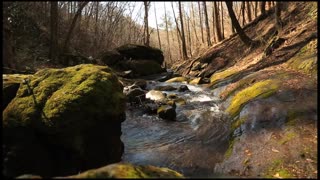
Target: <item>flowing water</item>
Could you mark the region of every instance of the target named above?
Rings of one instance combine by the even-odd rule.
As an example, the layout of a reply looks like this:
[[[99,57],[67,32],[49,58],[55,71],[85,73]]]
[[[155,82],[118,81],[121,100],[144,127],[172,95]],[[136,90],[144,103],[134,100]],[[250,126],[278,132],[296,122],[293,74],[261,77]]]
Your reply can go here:
[[[176,121],[170,121],[164,120],[155,115],[150,115],[144,114],[141,108],[135,108],[129,107],[126,112],[126,120],[122,124],[122,140],[125,145],[125,151],[123,157],[123,161],[141,165],[151,165],[170,168],[182,173],[188,177],[215,177],[219,176],[214,171],[215,163],[221,161],[228,146],[228,135],[230,123],[227,120],[217,105],[217,100],[210,91],[199,86],[187,85],[190,90],[185,92],[171,91],[163,91],[169,95],[173,93],[187,101],[186,105],[177,106],[176,110],[177,116]],[[183,83],[167,83],[154,81],[148,84],[147,89],[151,89],[155,86],[169,85],[175,87],[179,87]]]

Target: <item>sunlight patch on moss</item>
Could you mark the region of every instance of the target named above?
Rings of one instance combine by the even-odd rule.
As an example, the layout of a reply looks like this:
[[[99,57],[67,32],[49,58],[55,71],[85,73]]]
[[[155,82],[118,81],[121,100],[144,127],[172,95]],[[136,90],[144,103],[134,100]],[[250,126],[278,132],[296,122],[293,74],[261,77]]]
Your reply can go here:
[[[280,82],[273,80],[266,80],[255,83],[251,86],[244,89],[239,92],[233,97],[230,105],[227,109],[226,112],[227,112],[233,117],[234,117],[239,113],[243,106],[249,102],[249,101],[254,99],[258,97],[265,98],[269,97],[277,91],[279,85],[277,84]]]
[[[237,70],[229,69],[226,70],[221,72],[215,73],[210,77],[210,85],[212,86],[221,80],[222,80],[238,72]]]

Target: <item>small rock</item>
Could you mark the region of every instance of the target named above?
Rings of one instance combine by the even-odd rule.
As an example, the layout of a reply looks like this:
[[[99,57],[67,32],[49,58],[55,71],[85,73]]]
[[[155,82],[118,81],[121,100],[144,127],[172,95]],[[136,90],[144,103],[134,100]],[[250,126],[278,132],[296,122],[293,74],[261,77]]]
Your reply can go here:
[[[184,92],[189,90],[188,86],[184,85],[181,85],[178,89],[179,92]]]
[[[166,105],[162,105],[164,106],[159,107],[157,111],[158,116],[163,119],[168,120],[175,121],[176,119],[176,115],[175,106]]]

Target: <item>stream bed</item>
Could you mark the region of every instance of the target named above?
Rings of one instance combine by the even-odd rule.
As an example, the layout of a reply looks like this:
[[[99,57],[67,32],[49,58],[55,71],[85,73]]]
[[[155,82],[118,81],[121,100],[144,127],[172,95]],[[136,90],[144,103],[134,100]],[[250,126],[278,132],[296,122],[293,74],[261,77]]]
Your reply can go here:
[[[180,83],[169,83],[154,81],[149,81],[147,88],[149,91],[156,86],[162,86],[169,85],[177,88],[181,85],[187,85],[190,91],[183,92],[173,91],[162,91],[168,95],[172,93],[187,100],[185,105],[177,105],[176,112],[177,116],[175,121],[171,121],[163,120],[156,115],[148,115],[143,113],[142,108],[129,106],[126,111],[126,119],[122,124],[122,140],[125,145],[125,150],[122,159],[124,162],[128,162],[140,165],[151,165],[170,168],[183,174],[187,177],[219,177],[214,171],[215,164],[222,160],[225,152],[228,147],[228,136],[230,124],[226,117],[217,105],[218,98],[214,97],[210,91],[199,86]]]

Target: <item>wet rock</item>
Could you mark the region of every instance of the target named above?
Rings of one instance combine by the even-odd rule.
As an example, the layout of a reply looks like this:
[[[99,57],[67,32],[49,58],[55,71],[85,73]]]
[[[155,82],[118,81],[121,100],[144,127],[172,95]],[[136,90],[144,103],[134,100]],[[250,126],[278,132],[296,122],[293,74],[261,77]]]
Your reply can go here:
[[[189,82],[189,84],[196,85],[200,84],[202,78],[200,76],[199,78],[195,78]]]
[[[16,93],[18,90],[21,82],[22,84],[23,80],[28,78],[32,75],[13,74],[4,74],[2,75],[3,79],[3,85],[2,107],[2,111],[4,110],[11,101],[16,95]]]
[[[144,108],[144,112],[148,114],[156,114],[157,112],[158,107],[159,109],[159,105],[154,102],[148,102],[150,103],[145,103]]]
[[[120,138],[121,134],[121,124],[125,119],[125,100],[120,83],[110,68],[103,66],[99,66],[87,64],[61,69],[46,69],[39,71],[31,77],[29,82],[20,86],[15,98],[11,102],[3,112],[3,155],[5,160],[3,164],[3,174],[8,177],[15,177],[22,174],[30,173],[48,177],[59,175],[75,174],[81,171],[120,161],[124,148]]]
[[[172,86],[167,85],[169,86],[158,86],[154,88],[154,90],[165,91],[173,91],[178,89]]]
[[[42,177],[37,175],[27,174],[22,175],[15,178],[17,179],[42,179]]]
[[[181,178],[184,176],[183,175],[177,172],[167,168],[162,168],[149,165],[134,165],[127,163],[115,163],[117,164],[113,164],[96,169],[91,170],[75,175],[66,177],[69,178]]]
[[[175,82],[186,82],[189,80],[185,77],[175,77],[166,81],[164,81],[168,83]]]
[[[189,89],[187,85],[181,85],[178,89],[179,92],[182,92],[189,91]]]
[[[176,110],[175,112],[176,107],[174,103],[173,106],[169,105],[163,105],[158,108],[157,113],[160,118],[167,120],[175,121],[176,119]]]
[[[141,45],[130,44],[126,44],[115,49],[120,53],[120,54],[124,56],[128,59],[132,59],[137,60],[135,59],[146,60],[150,60],[155,62],[160,65],[162,65],[164,58],[162,51],[159,49],[145,46]]]
[[[172,99],[170,100],[175,99],[177,98],[177,95],[175,94],[169,94],[168,97],[167,95],[168,99]]]
[[[136,80],[134,83],[134,85],[136,85],[140,87],[141,89],[145,89],[147,85],[147,81],[142,79],[138,79],[140,80]]]
[[[130,89],[123,93],[126,95],[128,102],[132,103],[136,103],[139,104],[143,102],[144,100],[145,102],[145,97],[146,91],[142,90],[139,86],[134,85],[133,87],[132,85]]]
[[[160,91],[156,90],[152,90],[150,91],[146,94],[146,98],[157,102],[164,102],[166,98],[165,94]]]

